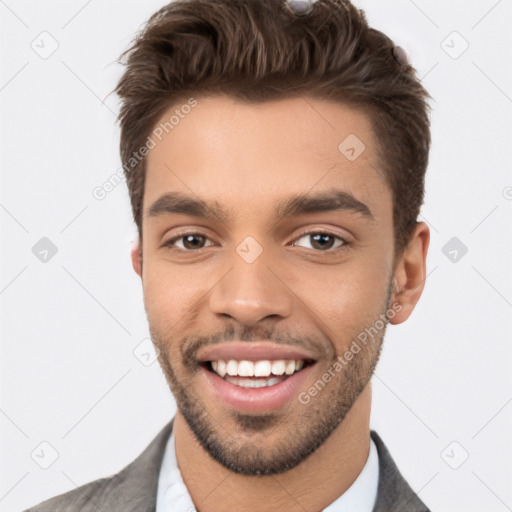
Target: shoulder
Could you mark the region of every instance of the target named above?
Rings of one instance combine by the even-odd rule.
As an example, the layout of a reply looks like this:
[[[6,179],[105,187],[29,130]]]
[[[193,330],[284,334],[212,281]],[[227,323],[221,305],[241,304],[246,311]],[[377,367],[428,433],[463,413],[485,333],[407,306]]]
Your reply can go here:
[[[100,510],[123,510],[123,512],[154,510],[158,481],[158,477],[166,443],[173,426],[173,419],[160,430],[160,431],[141,454],[132,462],[116,474],[92,481],[65,493],[51,498],[23,511],[23,512],[96,512]]]
[[[83,485],[73,490],[46,500],[22,512],[70,512],[79,510],[85,512],[97,512],[98,508],[95,504],[100,501],[102,496],[113,483],[117,475],[109,477],[101,478]]]
[[[373,512],[387,512],[391,511],[404,512],[431,512],[429,508],[423,503],[407,482],[400,472],[383,441],[377,433],[372,430],[371,437],[377,448],[379,459],[379,477],[377,497]]]

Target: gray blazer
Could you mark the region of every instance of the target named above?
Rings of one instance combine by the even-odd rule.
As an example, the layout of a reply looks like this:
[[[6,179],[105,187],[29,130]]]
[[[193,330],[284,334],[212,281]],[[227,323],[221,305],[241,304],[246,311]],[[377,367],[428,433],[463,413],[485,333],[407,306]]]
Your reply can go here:
[[[115,475],[93,481],[68,492],[47,500],[24,511],[31,512],[155,512],[158,480],[160,468],[166,444],[173,427],[173,418],[158,434],[143,452],[131,463]],[[379,480],[377,497],[373,512],[430,512],[410,487],[400,473],[383,442],[375,431],[371,431],[371,436],[377,447],[379,458]]]

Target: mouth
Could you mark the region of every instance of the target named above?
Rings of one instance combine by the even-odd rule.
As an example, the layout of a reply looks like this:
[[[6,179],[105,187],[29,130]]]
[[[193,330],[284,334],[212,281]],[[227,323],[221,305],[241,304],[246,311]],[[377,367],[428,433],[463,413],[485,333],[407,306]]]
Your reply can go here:
[[[231,359],[227,360],[219,359],[220,360],[207,361],[200,363],[207,371],[214,373],[222,378],[226,381],[244,388],[257,388],[273,386],[280,383],[309,366],[316,362],[311,359],[296,359],[262,360],[256,361]]]
[[[200,362],[201,373],[207,385],[207,393],[213,394],[212,398],[245,413],[267,412],[283,406],[296,397],[303,387],[316,362],[311,359],[244,360],[226,359],[216,359],[218,360],[204,361]]]

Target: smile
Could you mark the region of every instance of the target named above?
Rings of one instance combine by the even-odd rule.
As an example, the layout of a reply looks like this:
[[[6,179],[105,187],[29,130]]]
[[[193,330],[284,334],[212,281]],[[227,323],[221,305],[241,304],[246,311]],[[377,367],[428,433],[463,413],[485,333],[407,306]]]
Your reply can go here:
[[[282,406],[300,392],[303,382],[316,361],[288,359],[250,361],[252,360],[219,359],[201,363],[202,375],[206,380],[211,392],[227,404],[243,412],[262,412],[271,410]]]

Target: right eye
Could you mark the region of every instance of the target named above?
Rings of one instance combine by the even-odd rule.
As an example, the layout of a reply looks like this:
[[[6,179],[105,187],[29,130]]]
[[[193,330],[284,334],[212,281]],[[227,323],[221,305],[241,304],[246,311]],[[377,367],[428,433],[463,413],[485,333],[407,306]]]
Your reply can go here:
[[[163,244],[164,247],[168,247],[172,250],[179,250],[187,252],[192,252],[192,251],[204,248],[204,247],[199,246],[203,243],[208,239],[205,235],[195,232],[189,232],[185,233],[181,233],[173,237]],[[183,240],[182,247],[176,246],[176,241]]]

